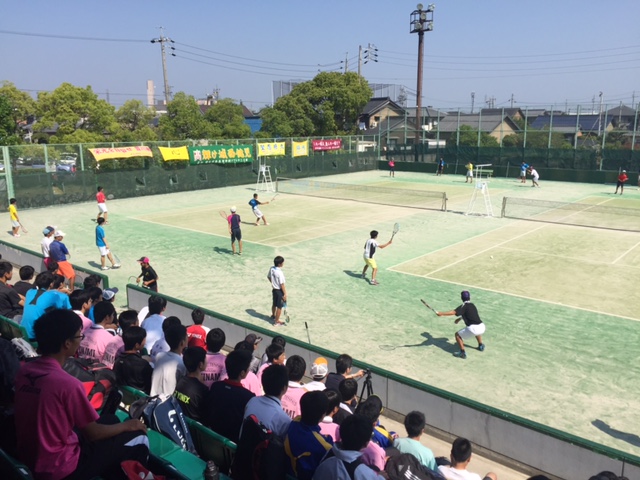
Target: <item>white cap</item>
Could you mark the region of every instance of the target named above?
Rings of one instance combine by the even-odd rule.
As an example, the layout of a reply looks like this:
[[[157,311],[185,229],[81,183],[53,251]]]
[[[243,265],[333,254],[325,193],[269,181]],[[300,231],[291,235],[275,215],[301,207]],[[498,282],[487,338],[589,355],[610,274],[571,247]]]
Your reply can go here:
[[[236,206],[232,206],[230,209],[231,213],[235,213],[237,209],[236,210]]]
[[[66,235],[63,231],[59,230],[57,230],[54,235],[54,237],[64,237]]]

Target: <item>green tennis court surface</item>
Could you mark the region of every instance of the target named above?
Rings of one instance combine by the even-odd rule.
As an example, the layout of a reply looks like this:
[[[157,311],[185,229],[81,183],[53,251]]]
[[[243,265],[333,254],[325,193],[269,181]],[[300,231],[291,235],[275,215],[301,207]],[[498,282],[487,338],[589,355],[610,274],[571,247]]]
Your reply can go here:
[[[637,432],[640,325],[640,313],[635,305],[635,290],[640,281],[640,215],[640,191],[627,187],[623,196],[613,196],[614,186],[541,182],[540,190],[515,179],[491,179],[488,188],[495,218],[478,215],[486,211],[485,198],[479,195],[472,215],[466,215],[474,188],[460,176],[396,172],[395,179],[377,171],[322,178],[318,181],[405,190],[408,198],[416,190],[447,192],[448,213],[431,207],[415,208],[413,197],[399,202],[410,206],[385,205],[281,193],[273,203],[262,207],[270,226],[257,226],[248,204],[254,185],[168,195],[109,201],[107,239],[123,263],[122,269],[108,272],[112,284],[121,288],[139,269],[136,259],[145,254],[160,276],[160,291],[269,329],[271,291],[266,275],[275,255],[284,255],[291,324],[276,331],[307,341],[306,321],[312,342],[424,382],[620,450],[640,454]],[[67,232],[65,241],[77,265],[98,267],[99,259],[94,239],[96,205],[91,203],[19,212],[30,234],[8,241],[39,251],[40,229],[51,223]],[[487,327],[485,352],[476,351],[474,339],[467,348],[468,360],[455,359],[454,317],[437,317],[420,303],[421,297],[437,310],[451,310],[460,304],[459,292],[468,288]],[[587,219],[610,229],[601,229],[499,217],[504,196],[531,201],[578,202],[614,209],[610,211],[565,211],[557,206],[528,212],[514,204],[513,214],[569,223]],[[371,229],[379,230],[381,243],[388,241],[395,221],[402,226],[391,246],[377,252],[379,286],[371,286],[361,278],[363,247]],[[217,211],[236,205],[243,221],[243,256],[232,256],[226,224]],[[274,194],[263,192],[259,199],[270,200]],[[608,215],[617,221],[609,225]]]

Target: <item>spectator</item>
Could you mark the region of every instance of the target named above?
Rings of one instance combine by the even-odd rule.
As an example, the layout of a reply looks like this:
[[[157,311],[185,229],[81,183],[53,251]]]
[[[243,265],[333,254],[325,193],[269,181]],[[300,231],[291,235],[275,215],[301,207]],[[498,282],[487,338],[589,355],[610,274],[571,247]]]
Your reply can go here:
[[[344,379],[339,385],[338,392],[339,390],[342,400],[339,406],[339,411],[334,416],[334,421],[340,425],[345,418],[353,414],[354,409],[351,405],[356,403],[356,399],[358,386],[357,381],[353,379]]]
[[[81,341],[78,350],[78,356],[95,362],[102,362],[106,349],[108,344],[114,341],[116,337],[106,330],[108,327],[114,327],[116,322],[116,313],[112,304],[108,302],[100,302],[96,307],[94,314],[97,322],[84,331],[84,337]]]
[[[254,353],[258,348],[259,344],[262,340],[262,337],[256,336],[258,335],[251,333],[253,334],[248,334],[245,338],[245,342],[246,342],[253,347]],[[260,359],[254,355],[251,363],[250,370],[257,374],[259,368],[261,363]]]
[[[180,404],[185,415],[199,422],[203,423],[204,411],[204,401],[209,391],[202,381],[201,374],[206,365],[206,351],[200,347],[187,347],[182,354],[183,362],[187,371],[187,375],[181,378],[177,383],[174,395]]]
[[[189,347],[193,347],[195,346],[200,347],[205,350],[207,350],[206,337],[210,330],[209,328],[203,325],[203,322],[205,317],[204,313],[201,309],[197,308],[192,311],[191,316],[194,325],[187,327],[187,332],[189,340]]]
[[[50,289],[52,291],[54,291],[60,294],[64,297],[66,296],[68,299],[68,296],[71,292],[68,287],[65,283],[65,278],[61,275],[57,273],[54,273],[54,280]]]
[[[43,261],[46,268],[49,269],[50,257],[50,246],[54,239],[53,235],[57,227],[53,226],[48,226],[43,229],[43,234],[44,236],[41,242],[41,249],[44,259]]]
[[[288,361],[286,365],[289,380],[288,385],[288,390],[283,396],[281,401],[283,410],[293,419],[297,417],[301,414],[301,408],[300,403],[301,397],[307,392],[301,382],[304,376],[306,369],[306,362],[301,356],[293,355]]]
[[[361,450],[369,443],[373,428],[368,419],[360,415],[353,415],[346,419],[341,427],[341,443],[333,445],[330,453],[326,455],[316,470],[312,480],[378,480],[382,477],[367,465],[359,462],[362,456]],[[353,472],[349,473],[348,467],[354,468]]]
[[[165,334],[165,338],[170,348],[170,352],[164,352],[159,355],[152,375],[151,396],[158,395],[164,397],[170,396],[174,393],[178,380],[187,373],[182,358],[182,353],[187,345],[187,339],[186,328],[182,325],[173,325],[168,327]]]
[[[384,449],[391,447],[394,441],[398,436],[395,432],[389,432],[377,422],[374,426],[374,430],[372,440]],[[383,410],[383,405],[381,399],[376,395],[371,395],[362,403],[370,403],[374,405],[372,408],[373,411],[377,410],[379,416]]]
[[[95,320],[94,312],[95,306],[103,300],[102,295],[102,288],[95,286],[86,289],[90,296],[92,300],[92,304],[89,310],[87,315],[94,324]]]
[[[329,373],[326,382],[326,388],[338,389],[340,382],[345,379],[357,379],[364,376],[364,371],[360,370],[355,373],[351,374],[353,362],[352,357],[347,354],[341,354],[336,360],[336,372]]]
[[[286,355],[284,349],[281,345],[273,343],[267,347],[266,352],[267,358],[267,362],[258,369],[257,376],[260,381],[261,377],[265,369],[272,365],[284,365],[286,361]]]
[[[328,374],[328,363],[326,359],[322,357],[317,357],[311,367],[310,372],[311,378],[312,376],[312,381],[304,385],[307,391],[321,391],[326,389],[326,378]]]
[[[286,346],[286,340],[283,336],[277,335],[275,336],[274,336],[271,343],[274,344],[272,343],[280,344],[285,350]],[[268,362],[266,351],[264,352],[261,358],[260,366],[261,366]]]
[[[339,411],[339,406],[341,402],[342,398],[339,392],[333,389],[326,389],[322,391],[328,397],[328,403],[327,410],[320,424],[320,430],[323,435],[330,435],[334,442],[340,441],[339,426],[333,419],[334,415]]]
[[[274,433],[282,438],[286,435],[291,419],[283,410],[281,404],[281,399],[288,389],[288,373],[287,368],[283,365],[272,365],[264,370],[262,378],[262,385],[265,395],[252,398],[247,404],[244,413],[244,419],[250,415],[255,415],[267,428],[271,429]]]
[[[0,261],[0,315],[11,319],[23,313],[23,308],[25,299],[18,294],[7,282],[11,280],[13,272],[13,268],[12,264],[6,261]],[[33,335],[32,330],[29,335]]]
[[[471,460],[472,456],[472,446],[469,440],[460,437],[453,441],[450,457],[451,465],[449,466],[442,465],[438,467],[438,471],[448,480],[481,480],[480,475],[468,471],[467,467]],[[497,480],[497,475],[489,471],[484,477],[484,480]]]
[[[371,439],[362,452],[362,461],[366,464],[380,471],[384,470],[385,468],[387,457],[384,449],[372,440]],[[372,400],[375,397],[370,397],[361,403],[356,410],[356,414],[361,415],[370,421],[373,429],[377,425],[380,413],[380,405],[378,401]],[[341,435],[342,433],[342,426],[341,428]]]
[[[396,438],[392,445],[402,453],[406,453],[414,455],[422,465],[432,470],[437,470],[437,466],[433,452],[421,443],[420,439],[423,434],[426,423],[424,413],[412,410],[404,419],[404,425],[408,435],[408,438]]]
[[[74,290],[69,296],[70,303],[73,310],[81,319],[83,323],[83,331],[93,325],[93,321],[87,316],[93,301],[88,290]],[[44,272],[42,275],[49,272]]]
[[[67,258],[70,254],[66,246],[62,241],[65,235],[64,231],[58,230],[54,234],[54,240],[50,245],[49,249],[50,253],[50,261],[55,261],[58,265],[58,270],[67,280],[68,278],[70,292],[74,290],[75,278],[75,273],[72,265],[68,262]]]
[[[213,383],[227,378],[227,373],[225,365],[225,356],[220,352],[226,341],[226,336],[223,330],[219,328],[214,328],[207,333],[206,338],[206,344],[207,348],[206,357],[206,367],[202,375],[203,382],[209,389]]]
[[[329,401],[326,395],[322,391],[305,392],[300,400],[301,416],[293,420],[289,426],[285,441],[285,450],[290,461],[289,474],[300,480],[311,480],[315,471],[323,458],[333,445],[333,439],[329,436],[322,436],[319,424],[326,412]],[[289,361],[290,364],[297,356],[292,356]]]
[[[170,316],[165,318],[162,323],[162,329],[163,335],[160,339],[156,341],[154,345],[151,349],[149,353],[150,353],[151,362],[155,364],[159,354],[170,351],[170,347],[166,339],[166,332],[169,327],[177,325],[182,325],[181,321],[178,317],[174,316]]]
[[[159,291],[158,290],[158,284],[157,282],[159,278],[153,267],[150,266],[150,261],[148,257],[141,257],[138,261],[141,266],[141,274],[137,278],[136,283],[140,283],[142,280],[142,286],[147,288],[155,292]]]
[[[28,291],[34,288],[32,281],[34,276],[35,270],[32,266],[26,265],[21,267],[19,271],[20,281],[16,282],[13,286],[14,290],[20,295],[25,296]]]
[[[111,287],[113,288],[104,289],[102,292],[102,301],[105,301],[113,303],[115,302],[115,297],[116,295],[119,291],[119,289],[115,287]]]
[[[30,338],[34,338],[34,323],[47,311],[53,309],[71,309],[71,304],[68,295],[53,290],[55,275],[49,272],[43,272],[37,275],[35,282],[37,289],[33,289],[27,292],[23,317],[21,324],[25,327]]]
[[[93,274],[88,275],[83,281],[83,289],[87,289],[91,287],[99,287],[103,279],[99,276],[101,275]]]
[[[118,318],[118,331],[113,340],[107,345],[102,362],[110,368],[113,368],[117,356],[124,351],[124,343],[122,335],[126,330],[132,326],[137,326],[138,321],[137,316],[137,312],[134,310],[128,310],[121,313]]]
[[[247,376],[252,355],[249,350],[235,350],[227,355],[225,363],[228,378],[224,380],[213,383],[205,400],[205,425],[237,444],[245,410],[247,403],[256,395],[241,385],[242,380]]]
[[[18,457],[32,470],[36,478],[59,480],[66,478],[83,479],[98,477],[111,478],[121,473],[121,461],[134,460],[146,464],[149,445],[144,424],[137,420],[130,420],[120,423],[114,415],[99,416],[88,400],[84,388],[80,382],[61,368],[67,358],[75,354],[82,337],[82,320],[70,310],[53,310],[40,318],[35,326],[35,335],[42,356],[22,365],[16,380],[16,394],[15,415]]]
[[[132,387],[150,394],[153,369],[148,361],[142,358],[141,352],[145,345],[147,332],[142,328],[137,326],[132,326],[123,332],[124,351],[117,356],[113,369],[116,375],[118,384]]]
[[[241,380],[241,384],[255,395],[258,396],[264,395],[263,394],[261,383],[256,374],[249,369],[245,378]],[[242,341],[235,345],[234,350],[243,351],[249,351],[253,357],[253,347],[246,342]]]
[[[148,300],[148,306],[149,310],[148,315],[142,322],[141,325],[147,332],[147,350],[151,351],[156,341],[163,337],[162,324],[165,318],[162,314],[166,307],[166,301],[164,298],[157,296],[150,296]]]

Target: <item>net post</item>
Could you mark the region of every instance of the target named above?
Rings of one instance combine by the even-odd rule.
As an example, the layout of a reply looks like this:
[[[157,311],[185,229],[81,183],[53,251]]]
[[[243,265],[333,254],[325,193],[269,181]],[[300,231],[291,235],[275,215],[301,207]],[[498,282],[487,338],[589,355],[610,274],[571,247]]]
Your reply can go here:
[[[446,192],[443,192],[442,209],[442,211],[446,212],[447,210],[447,200]]]
[[[506,196],[504,197],[503,198],[501,212],[501,218],[503,218],[505,217],[506,209],[506,205],[508,196],[507,198]]]

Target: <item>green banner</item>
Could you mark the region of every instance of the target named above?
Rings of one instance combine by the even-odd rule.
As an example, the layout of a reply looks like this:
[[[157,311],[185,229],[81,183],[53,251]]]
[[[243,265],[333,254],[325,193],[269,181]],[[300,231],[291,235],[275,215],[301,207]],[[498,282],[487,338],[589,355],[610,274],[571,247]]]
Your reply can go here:
[[[243,163],[249,163],[253,161],[253,145],[214,145],[212,146],[204,146],[188,147],[190,164],[205,164],[216,163],[220,164]]]

